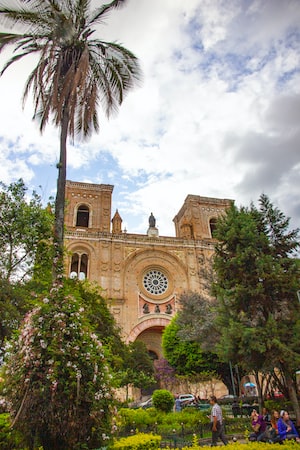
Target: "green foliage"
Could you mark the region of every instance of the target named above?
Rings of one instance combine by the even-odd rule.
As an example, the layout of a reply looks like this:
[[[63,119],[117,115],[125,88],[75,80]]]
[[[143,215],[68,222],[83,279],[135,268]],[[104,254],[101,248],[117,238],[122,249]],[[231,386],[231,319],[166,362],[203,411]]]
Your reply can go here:
[[[181,294],[179,298],[180,307],[181,307],[176,320],[179,328],[177,333],[181,340],[200,343],[201,349],[206,352],[214,352],[216,340],[218,339],[219,333],[215,325],[215,318],[216,314],[215,309],[216,304],[214,299],[205,297],[197,292],[188,291]]]
[[[86,317],[93,327],[98,337],[109,351],[109,361],[111,366],[116,370],[123,366],[128,350],[128,348],[121,338],[121,333],[119,327],[117,326],[114,318],[108,307],[108,304],[102,295],[101,288],[96,284],[91,283],[87,280],[83,281],[69,279],[64,282],[68,283],[73,292],[77,291],[77,294],[82,300],[84,307]]]
[[[218,351],[225,359],[241,363],[247,371],[282,367],[282,362],[290,368],[290,373],[294,373],[300,363],[299,347],[296,343],[300,336],[299,330],[300,310],[296,293],[299,285],[299,272],[297,264],[292,256],[299,246],[298,230],[288,231],[289,222],[278,209],[273,206],[264,194],[260,199],[260,209],[255,208],[252,204],[249,209],[243,207],[239,209],[233,206],[218,223],[215,235],[220,241],[216,248],[215,264],[216,276],[214,291],[219,301],[218,316],[218,324],[222,334]]]
[[[33,274],[34,266],[37,272],[44,270],[49,262],[50,244],[50,239],[52,232],[53,218],[48,209],[43,208],[41,202],[41,198],[33,191],[32,196],[29,200],[27,190],[22,179],[18,181],[7,186],[3,183],[0,183],[0,249],[1,253],[0,266],[0,278],[11,281],[27,278]]]
[[[215,378],[222,378],[223,381],[230,386],[230,376],[228,364],[225,364],[220,361],[216,354],[210,351],[203,351],[197,330],[200,327],[199,322],[204,323],[211,313],[202,315],[203,309],[196,311],[193,305],[197,303],[201,304],[201,299],[198,293],[184,293],[179,300],[182,308],[165,329],[163,333],[162,344],[164,355],[169,363],[176,371],[177,375],[184,376],[199,382],[200,380],[205,381]],[[214,335],[213,326],[208,318],[209,327],[212,331],[210,335]],[[208,335],[208,331],[205,327],[205,334]],[[204,308],[209,311],[208,304]],[[205,316],[205,320],[201,319]]]
[[[274,410],[281,411],[281,410],[292,411],[293,409],[293,407],[290,401],[289,401],[284,398],[279,398],[274,400],[272,399],[266,400],[264,401],[264,405],[266,408],[270,413]]]
[[[132,449],[139,450],[156,449],[160,448],[161,436],[155,435],[151,433],[146,434],[142,433],[139,433],[132,436],[126,438],[122,438],[118,440],[114,440],[114,443],[108,447],[112,449],[127,450]]]
[[[65,450],[79,448],[83,445],[92,448],[103,443],[110,430],[111,418],[110,408],[112,401],[108,367],[105,358],[105,350],[85,316],[81,297],[67,284],[54,286],[48,296],[43,298],[39,305],[27,314],[21,328],[7,349],[5,368],[5,395],[9,403],[14,429],[21,431],[29,444],[33,437],[46,449],[58,449]]]
[[[11,428],[11,423],[10,419],[9,414],[0,414],[0,446],[1,450],[24,450],[24,443],[22,440],[22,435],[15,430]]]
[[[156,421],[156,415],[150,414],[149,411],[141,408],[137,409],[121,408],[118,415],[119,420],[117,424],[118,428],[122,431],[126,430],[129,431],[133,429],[141,430],[153,426]]]
[[[296,392],[295,374],[300,364],[299,340],[300,336],[300,307],[297,295],[299,287],[299,265],[294,257],[299,246],[299,229],[289,231],[289,220],[276,208],[272,205],[267,196],[262,195],[259,200],[259,209],[252,204],[250,208],[232,206],[218,222],[215,235],[219,242],[216,248],[214,267],[216,274],[216,280],[213,286],[214,292],[218,299],[218,313],[217,322],[221,335],[217,349],[220,357],[233,363],[240,363],[246,372],[272,372],[274,380],[281,379],[284,393],[292,400],[297,419],[300,420],[300,410]],[[260,400],[262,396],[260,380],[256,376],[256,382]],[[279,378],[274,371],[274,366],[280,373]]]
[[[117,428],[120,433],[129,432],[132,430],[137,431],[136,430],[145,432],[150,431],[160,434],[168,434],[175,430],[180,432],[183,424],[186,430],[196,430],[199,426],[199,422],[206,424],[210,421],[207,417],[207,411],[200,411],[194,408],[185,408],[180,412],[165,412],[155,408],[143,409],[137,409],[121,408],[117,418]]]
[[[12,331],[18,327],[21,319],[33,304],[32,292],[37,286],[41,287],[45,283],[49,285],[52,253],[51,237],[52,233],[53,218],[50,210],[42,208],[41,199],[34,191],[30,197],[22,179],[7,185],[0,183],[0,249],[1,253],[0,266],[0,358],[2,358],[4,340],[10,338]]]
[[[130,384],[138,388],[147,388],[151,386],[155,383],[153,362],[149,355],[146,345],[141,341],[137,340],[126,346],[123,355],[123,363],[116,375],[119,386],[127,386]]]
[[[232,443],[232,444],[236,450],[270,450],[270,445],[269,443],[257,442],[251,442],[246,441],[242,442],[236,442]],[[292,440],[290,440],[284,443],[284,449],[287,450],[295,450],[295,448],[299,445]],[[202,450],[203,448],[203,444],[198,444],[198,443],[199,442],[194,439],[193,443],[192,448],[196,450]],[[184,450],[189,450],[191,449],[190,445],[185,447],[180,447]],[[151,447],[154,449],[156,448],[157,450],[160,448],[158,443],[157,447]],[[137,447],[133,444],[131,448],[133,449]],[[246,433],[245,438],[249,437]],[[135,442],[134,439],[133,442]],[[197,445],[196,444],[197,441]]]
[[[174,406],[174,398],[172,394],[172,393],[167,390],[163,389],[159,389],[161,390],[155,390],[153,393],[152,398],[154,407],[161,411],[168,412],[170,412]]]
[[[194,373],[200,371],[205,365],[205,361],[203,357],[203,353],[198,343],[182,340],[179,336],[180,327],[176,316],[165,329],[163,333],[162,344],[164,355],[172,367],[175,368],[177,373],[182,375]]]
[[[18,284],[12,285],[8,280],[0,278],[0,360],[3,356],[4,346],[5,339],[9,339],[13,331],[18,327],[21,320],[23,316],[29,307],[28,303],[22,294],[21,290]]]

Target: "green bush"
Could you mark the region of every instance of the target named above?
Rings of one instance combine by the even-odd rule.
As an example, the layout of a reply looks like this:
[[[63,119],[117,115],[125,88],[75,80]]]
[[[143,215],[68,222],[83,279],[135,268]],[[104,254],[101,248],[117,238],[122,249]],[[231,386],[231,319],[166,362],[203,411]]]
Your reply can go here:
[[[193,408],[188,408],[176,413],[172,412],[166,413],[155,408],[146,409],[148,410],[121,408],[116,419],[117,432],[121,434],[128,433],[132,430],[140,432],[152,432],[164,435],[169,434],[176,430],[176,432],[181,432],[183,426],[186,433],[198,431],[201,427],[209,422],[209,418],[207,417],[207,413]]]
[[[156,414],[150,414],[149,410],[137,409],[133,409],[123,408],[119,410],[118,419],[116,424],[119,431],[124,432],[122,431],[128,432],[132,430],[141,430],[145,431],[145,430],[150,428],[155,424],[157,420],[156,418]],[[151,409],[154,410],[154,408]]]
[[[271,414],[272,410],[279,410],[277,411],[283,410],[281,409],[287,410],[290,412],[293,410],[292,403],[289,401],[285,399],[281,399],[279,398],[275,400],[271,399],[269,400],[265,400],[264,405],[268,410]]]
[[[174,398],[171,392],[167,390],[163,389],[159,390],[155,390],[152,396],[153,404],[155,408],[159,410],[165,412],[171,412],[174,406]]]
[[[123,438],[114,442],[114,444],[109,447],[109,449],[128,450],[143,450],[147,449],[155,450],[159,450],[160,446],[160,436],[153,435],[147,434],[136,434],[138,435],[131,436],[127,438]],[[236,442],[233,444],[236,450],[270,450],[270,443],[252,442],[242,443]],[[284,443],[284,450],[295,450],[297,444],[293,441],[288,441]],[[192,443],[192,450],[201,450],[204,448],[198,444],[195,438]],[[182,450],[191,450],[190,446],[186,447],[182,447]]]
[[[140,433],[138,434],[116,440],[114,440],[113,444],[108,447],[111,449],[127,450],[131,449],[138,450],[159,449],[160,445],[161,437],[157,435],[150,433],[148,434]]]
[[[11,428],[10,416],[6,413],[2,413],[4,414],[0,414],[0,446],[1,450],[22,449],[24,450],[24,445],[22,441],[22,437],[21,434]]]

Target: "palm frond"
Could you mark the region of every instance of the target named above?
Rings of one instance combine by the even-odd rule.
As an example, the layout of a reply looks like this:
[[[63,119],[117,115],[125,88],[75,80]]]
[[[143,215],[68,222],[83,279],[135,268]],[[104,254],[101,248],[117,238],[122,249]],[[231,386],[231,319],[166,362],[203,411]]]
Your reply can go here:
[[[73,136],[81,133],[84,137],[99,129],[97,110],[100,104],[108,117],[117,111],[126,94],[141,79],[141,73],[137,59],[134,54],[118,44],[89,38],[94,31],[91,25],[103,19],[107,12],[125,5],[126,0],[115,0],[103,5],[91,14],[89,14],[91,0],[23,0],[23,6],[18,11],[3,8],[3,16],[10,20],[10,24],[17,23],[29,26],[25,34],[0,33],[0,50],[11,43],[17,53],[3,67],[1,74],[13,63],[31,53],[39,53],[40,57],[37,65],[28,77],[23,94],[23,106],[31,91],[34,98],[34,118],[40,120],[40,129],[43,130],[51,115],[56,126],[61,126],[67,108],[68,111],[68,135]]]
[[[97,23],[102,20],[104,20],[106,15],[113,9],[118,9],[124,6],[127,1],[128,0],[113,0],[113,1],[107,4],[102,5],[100,8],[96,9],[93,13],[93,15],[88,24],[91,25]]]
[[[36,49],[32,49],[34,48],[30,47],[22,53],[20,54],[15,55],[6,62],[0,72],[0,76],[4,75],[3,74],[11,65],[19,60],[25,56],[29,55],[27,54],[32,54],[36,51],[39,51]]]

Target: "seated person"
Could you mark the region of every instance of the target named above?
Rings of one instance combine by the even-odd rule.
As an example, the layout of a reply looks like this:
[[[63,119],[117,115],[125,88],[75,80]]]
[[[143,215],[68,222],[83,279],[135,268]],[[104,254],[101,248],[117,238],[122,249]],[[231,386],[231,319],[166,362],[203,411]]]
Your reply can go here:
[[[278,421],[280,416],[278,411],[277,410],[273,410],[271,416],[271,426],[269,432],[270,430],[270,441],[274,442],[273,443],[282,441],[278,432]]]
[[[265,438],[265,434],[267,426],[267,425],[262,415],[258,414],[257,410],[255,409],[254,408],[251,414],[251,425],[253,430],[253,434],[252,432],[249,437],[250,441],[263,441]]]
[[[280,413],[280,417],[277,423],[278,429],[278,433],[282,441],[283,440],[290,439],[294,439],[298,442],[300,442],[299,434],[298,433],[292,421],[290,420],[288,411],[282,410]]]

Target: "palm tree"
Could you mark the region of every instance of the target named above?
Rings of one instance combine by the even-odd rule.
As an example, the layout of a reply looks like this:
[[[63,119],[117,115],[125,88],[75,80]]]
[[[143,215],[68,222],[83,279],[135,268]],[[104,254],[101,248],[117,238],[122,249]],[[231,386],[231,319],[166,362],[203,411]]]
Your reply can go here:
[[[13,8],[0,5],[0,22],[11,27],[18,26],[23,30],[19,33],[0,32],[0,51],[9,45],[14,46],[14,54],[6,63],[0,73],[0,77],[10,65],[27,55],[38,54],[40,59],[26,82],[23,99],[25,101],[30,91],[34,94],[34,118],[39,120],[41,133],[51,117],[60,131],[60,158],[58,168],[57,191],[55,205],[55,221],[54,232],[55,254],[53,266],[55,279],[63,271],[64,216],[67,151],[67,136],[73,137],[78,134],[85,138],[89,136],[93,130],[98,131],[99,127],[97,109],[100,103],[103,107],[107,116],[114,112],[122,102],[127,91],[134,87],[142,76],[137,58],[131,52],[115,42],[105,42],[94,37],[95,26],[102,23],[109,12],[125,4],[127,0],[114,0],[90,12],[90,0],[19,0],[17,7]]]

